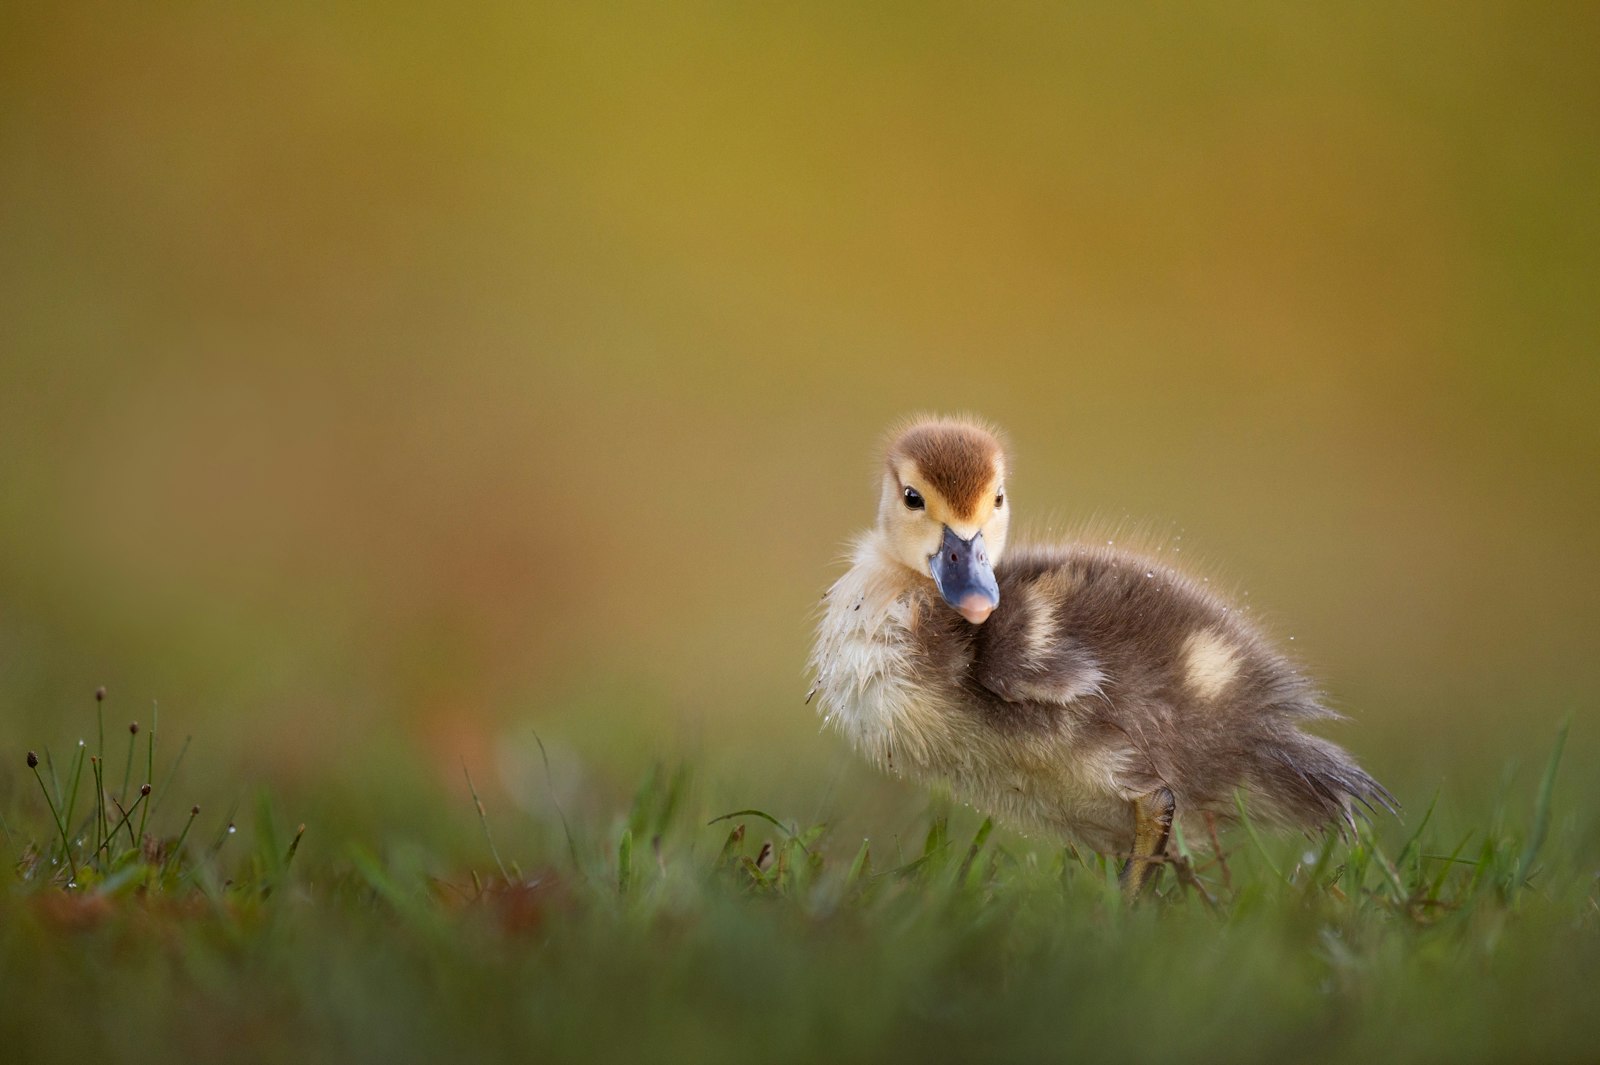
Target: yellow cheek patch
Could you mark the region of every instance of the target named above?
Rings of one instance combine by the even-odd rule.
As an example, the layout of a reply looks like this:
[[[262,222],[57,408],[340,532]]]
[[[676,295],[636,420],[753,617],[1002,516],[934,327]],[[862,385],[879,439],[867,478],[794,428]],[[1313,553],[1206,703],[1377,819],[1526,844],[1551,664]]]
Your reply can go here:
[[[1223,693],[1234,681],[1240,672],[1241,658],[1239,651],[1216,629],[1194,631],[1187,639],[1184,646],[1185,678],[1188,687],[1201,698],[1212,699]]]

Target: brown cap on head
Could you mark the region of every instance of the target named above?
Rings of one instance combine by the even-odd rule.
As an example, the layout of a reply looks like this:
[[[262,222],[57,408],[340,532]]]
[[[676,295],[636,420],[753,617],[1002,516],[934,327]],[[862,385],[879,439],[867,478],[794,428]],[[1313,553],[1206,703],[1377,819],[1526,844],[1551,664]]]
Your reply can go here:
[[[970,518],[976,514],[1000,467],[1003,455],[1000,442],[992,432],[974,423],[958,421],[933,420],[916,422],[896,434],[889,445],[887,459],[892,472],[902,460],[910,460],[961,518]]]

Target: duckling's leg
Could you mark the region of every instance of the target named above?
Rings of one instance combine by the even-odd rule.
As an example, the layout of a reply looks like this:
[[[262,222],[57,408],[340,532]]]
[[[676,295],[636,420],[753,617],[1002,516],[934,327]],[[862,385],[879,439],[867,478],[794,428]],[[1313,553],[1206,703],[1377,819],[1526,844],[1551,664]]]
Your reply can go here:
[[[1135,825],[1135,835],[1132,853],[1121,871],[1119,878],[1127,898],[1131,900],[1138,896],[1149,878],[1150,870],[1157,866],[1159,858],[1164,852],[1170,832],[1175,808],[1174,796],[1168,788],[1161,787],[1132,801]]]

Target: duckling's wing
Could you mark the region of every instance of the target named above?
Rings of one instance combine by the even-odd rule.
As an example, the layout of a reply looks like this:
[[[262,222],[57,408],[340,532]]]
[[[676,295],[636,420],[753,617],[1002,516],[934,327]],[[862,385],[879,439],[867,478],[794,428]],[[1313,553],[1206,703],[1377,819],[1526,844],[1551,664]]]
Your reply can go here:
[[[1065,705],[1099,694],[1106,676],[1094,654],[1062,628],[1059,613],[1061,593],[1048,573],[1034,579],[1014,581],[1002,594],[1002,604],[978,632],[973,677],[985,688],[1006,702],[1041,702]]]

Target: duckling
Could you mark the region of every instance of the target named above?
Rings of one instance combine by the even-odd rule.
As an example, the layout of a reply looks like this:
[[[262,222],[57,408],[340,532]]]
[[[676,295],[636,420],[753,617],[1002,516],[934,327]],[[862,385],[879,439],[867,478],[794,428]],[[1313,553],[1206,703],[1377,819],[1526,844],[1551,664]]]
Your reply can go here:
[[[1164,861],[1174,819],[1190,834],[1233,816],[1235,790],[1243,791],[1253,819],[1312,832],[1354,827],[1359,807],[1396,809],[1392,795],[1339,747],[1300,729],[1303,722],[1335,716],[1306,677],[1227,601],[1171,566],[1109,545],[1048,542],[1006,552],[1011,513],[1005,452],[994,431],[972,420],[924,417],[894,432],[886,448],[876,526],[855,541],[849,570],[827,591],[810,663],[820,712],[864,756],[886,770],[928,783],[943,782],[955,796],[1026,830],[1055,834],[1125,858],[1120,877],[1127,895],[1136,897]]]

